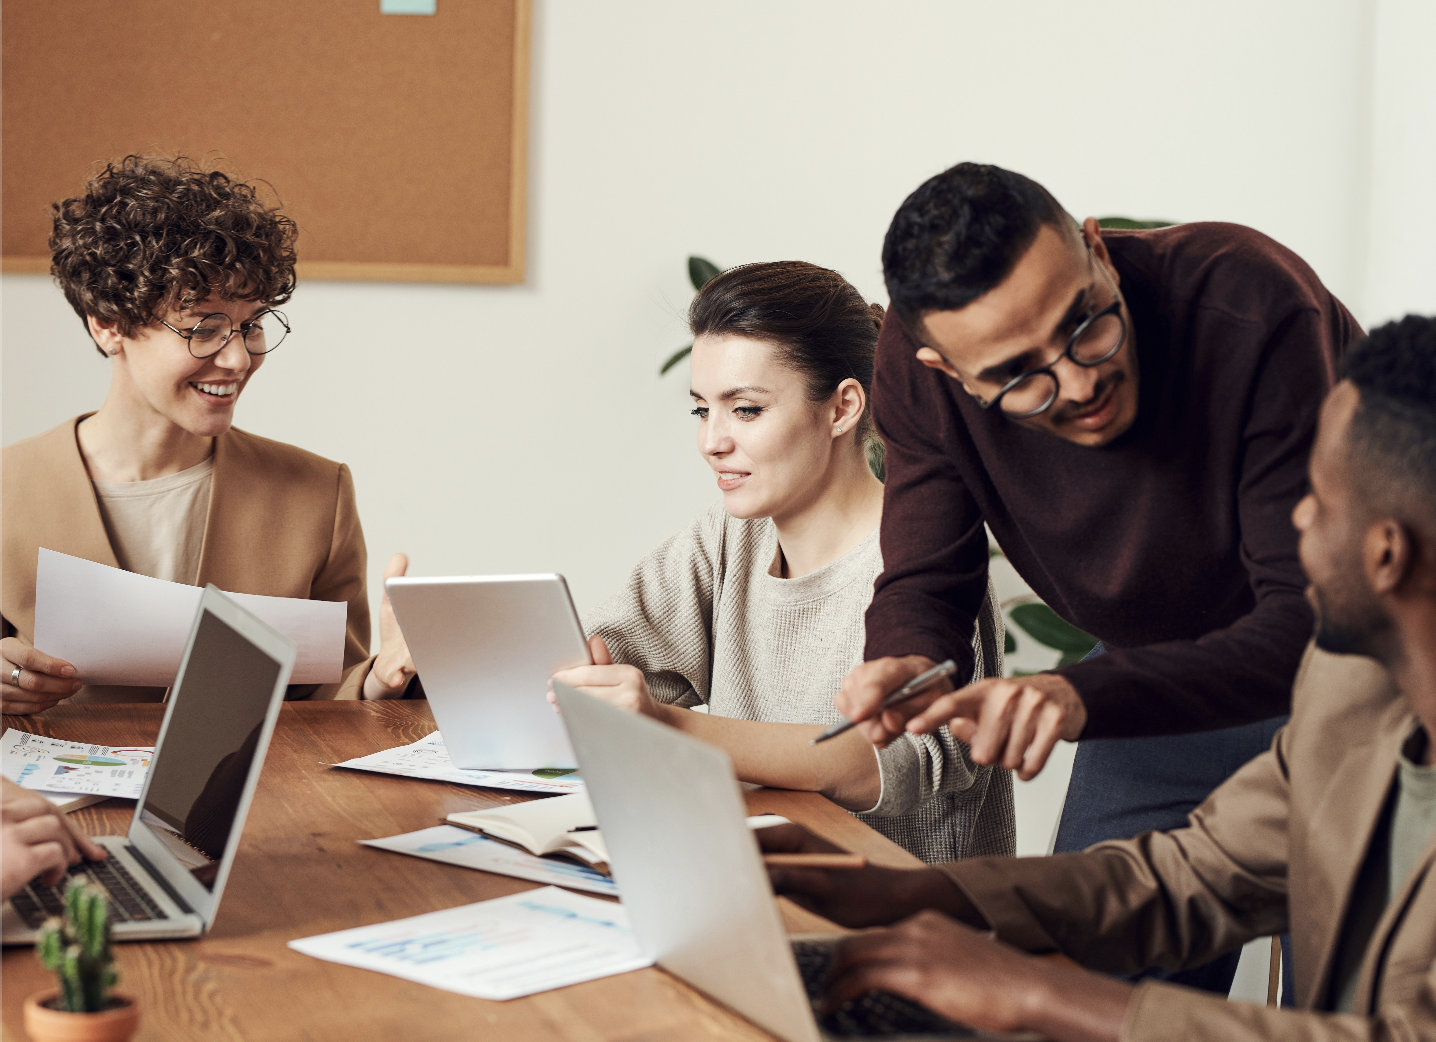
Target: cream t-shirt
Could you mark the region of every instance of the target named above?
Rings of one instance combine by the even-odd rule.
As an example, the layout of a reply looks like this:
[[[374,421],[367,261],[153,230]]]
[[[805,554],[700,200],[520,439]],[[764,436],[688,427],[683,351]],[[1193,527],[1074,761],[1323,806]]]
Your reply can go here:
[[[127,571],[174,582],[193,584],[197,577],[211,490],[214,464],[212,456],[194,467],[158,479],[130,482],[93,482],[100,513],[119,565]]]

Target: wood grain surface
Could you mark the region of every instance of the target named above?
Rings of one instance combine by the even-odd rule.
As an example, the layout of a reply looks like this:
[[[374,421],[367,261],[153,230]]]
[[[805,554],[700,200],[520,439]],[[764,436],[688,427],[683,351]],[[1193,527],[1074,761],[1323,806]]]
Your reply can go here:
[[[285,703],[214,928],[203,940],[117,945],[120,989],[138,996],[144,1010],[137,1040],[364,1040],[487,1039],[532,1042],[643,1042],[770,1039],[766,1033],[662,970],[648,969],[505,1002],[479,1000],[297,954],[285,946],[295,938],[409,916],[531,889],[539,884],[364,847],[356,841],[426,828],[450,813],[524,801],[527,794],[344,770],[326,765],[414,741],[435,729],[426,704],[412,701]],[[817,794],[758,789],[746,793],[750,813],[781,813],[876,863],[910,868],[920,861]],[[162,705],[97,705],[57,708],[37,717],[5,717],[6,726],[61,738],[112,745],[153,745],[162,715]],[[21,1005],[26,995],[51,985],[29,948],[13,948],[3,956],[3,1037],[22,1040]],[[134,802],[109,800],[70,815],[91,835],[124,835]],[[790,931],[834,930],[833,925],[780,899]]]

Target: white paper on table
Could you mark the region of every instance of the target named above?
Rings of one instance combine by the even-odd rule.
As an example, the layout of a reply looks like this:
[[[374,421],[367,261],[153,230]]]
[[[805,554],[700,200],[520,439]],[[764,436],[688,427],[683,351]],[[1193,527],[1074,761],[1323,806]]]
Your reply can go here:
[[[642,955],[623,906],[549,887],[395,921],[290,941],[288,947],[320,959],[376,971],[477,998],[506,1000],[651,966],[653,960]]]
[[[510,845],[453,825],[441,825],[391,837],[359,841],[364,845],[474,869],[507,875],[522,879],[618,897],[618,890],[611,878],[589,867],[561,858],[535,856]]]
[[[157,579],[40,548],[37,567],[34,638],[36,649],[74,664],[78,678],[91,685],[169,686],[176,678],[202,592],[201,588]],[[347,603],[228,593],[236,602],[299,645],[291,684],[336,683],[342,678]]]
[[[153,747],[119,747],[66,741],[12,729],[6,730],[0,741],[0,771],[5,777],[27,789],[47,793],[80,794],[101,797],[118,797],[136,799],[140,796],[153,755]]]
[[[410,744],[351,759],[332,766],[431,780],[485,787],[558,794],[584,791],[585,785],[576,773],[566,773],[554,777],[547,768],[541,773],[531,771],[464,769],[456,767],[448,755],[440,732],[436,731],[428,736]]]

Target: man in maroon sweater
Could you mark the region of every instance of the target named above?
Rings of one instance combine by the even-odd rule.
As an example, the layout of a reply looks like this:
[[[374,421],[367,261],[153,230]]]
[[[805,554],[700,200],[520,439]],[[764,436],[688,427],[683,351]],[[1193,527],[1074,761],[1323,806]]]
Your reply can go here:
[[[1139,232],[1102,231],[1090,217],[1080,228],[1039,184],[997,167],[963,163],[923,184],[897,211],[883,249],[891,306],[879,343],[872,407],[888,452],[882,538],[884,566],[867,618],[866,660],[847,679],[836,703],[879,746],[906,730],[924,733],[948,722],[982,763],[1000,762],[1026,780],[1042,769],[1057,739],[1082,740],[1059,835],[1059,851],[1182,824],[1188,811],[1271,739],[1313,624],[1289,515],[1306,490],[1305,470],[1319,409],[1343,348],[1361,334],[1356,322],[1299,257],[1252,229],[1214,222]],[[1016,680],[992,679],[878,713],[881,698],[937,661],[953,657],[966,670],[974,621],[988,579],[987,525],[1022,578],[1064,619],[1101,639],[1106,652],[1073,666]],[[1221,989],[1235,961],[1214,979],[1189,982]]]

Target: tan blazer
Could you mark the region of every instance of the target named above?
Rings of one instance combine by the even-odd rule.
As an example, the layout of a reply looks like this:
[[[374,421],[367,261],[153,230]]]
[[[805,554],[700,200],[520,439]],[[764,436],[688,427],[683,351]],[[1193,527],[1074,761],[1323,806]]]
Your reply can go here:
[[[225,591],[348,602],[343,681],[335,685],[291,685],[288,698],[356,698],[368,672],[370,624],[366,585],[366,551],[348,468],[292,446],[233,429],[216,438],[210,502],[196,585],[212,583]],[[4,448],[0,463],[3,470],[0,597],[0,617],[5,634],[33,643],[36,570],[40,546],[113,567],[118,566],[77,441],[76,428],[83,415],[38,436]],[[99,688],[129,701],[158,701],[164,688]],[[96,700],[83,688],[72,701]]]
[[[1132,972],[1151,964],[1171,969],[1201,964],[1252,939],[1291,930],[1297,1011],[1240,1003],[1164,983],[1145,982],[1140,987],[1123,1032],[1123,1039],[1192,1042],[1410,1040],[1436,1038],[1436,838],[1381,919],[1364,958],[1353,1015],[1311,1012],[1327,1006],[1341,930],[1372,835],[1395,777],[1400,746],[1414,726],[1414,714],[1380,667],[1369,659],[1330,655],[1310,648],[1295,682],[1292,720],[1276,737],[1272,749],[1242,768],[1192,814],[1188,828],[1097,845],[1084,852],[1045,858],[989,859],[943,866],[1005,940],[1033,952],[1061,951],[1090,968],[1110,973]]]

